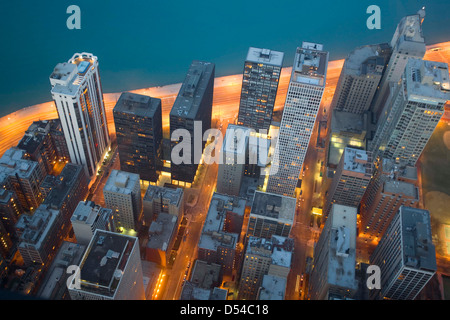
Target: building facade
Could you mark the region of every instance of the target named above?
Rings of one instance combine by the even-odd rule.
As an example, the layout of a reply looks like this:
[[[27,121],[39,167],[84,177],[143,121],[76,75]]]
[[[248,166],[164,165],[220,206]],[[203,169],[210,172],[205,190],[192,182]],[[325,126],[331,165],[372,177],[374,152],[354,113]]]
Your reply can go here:
[[[269,130],[272,120],[272,116],[276,98],[279,81],[284,57],[284,53],[267,49],[263,49],[250,47],[245,61],[238,117],[237,124],[254,129],[258,132],[261,130]]]
[[[91,178],[95,176],[106,154],[110,149],[110,139],[108,129],[103,95],[98,66],[98,58],[90,53],[74,53],[71,59],[67,62],[57,64],[50,76],[51,90],[69,152],[70,160],[74,163],[83,165],[86,176]]]
[[[121,170],[124,171],[139,174],[141,180],[156,182],[161,171],[162,161],[162,140],[163,136],[162,127],[162,120],[161,101],[160,99],[128,92],[123,92],[115,106],[113,111]]]
[[[318,44],[303,42],[302,47],[297,48],[290,81],[287,94],[271,168],[268,179],[267,192],[290,196],[294,196],[302,166],[313,130],[325,87],[328,61],[328,52],[323,51],[323,46]]]

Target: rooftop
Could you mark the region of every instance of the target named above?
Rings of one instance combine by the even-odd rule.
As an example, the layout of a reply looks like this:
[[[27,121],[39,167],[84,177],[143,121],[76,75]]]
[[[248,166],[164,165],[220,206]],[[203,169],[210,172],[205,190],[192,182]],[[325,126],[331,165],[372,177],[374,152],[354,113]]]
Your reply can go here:
[[[105,212],[110,214],[108,215],[112,215],[112,209],[104,208],[100,206],[91,201],[80,201],[73,214],[71,218],[72,223],[75,222],[82,222],[89,225],[92,225],[98,217],[102,215]]]
[[[75,53],[68,62],[58,63],[50,76],[50,80],[52,87],[52,93],[73,96],[77,94],[78,90],[83,83],[84,79],[91,67],[93,68],[98,62],[97,57],[89,53],[84,52],[82,53]]]
[[[154,221],[150,224],[149,231],[149,240],[147,243],[147,248],[159,249],[163,251],[166,251],[171,240],[172,235],[175,233],[178,219],[177,216],[162,212],[159,212],[156,221]]]
[[[326,76],[328,61],[328,52],[322,51],[324,45],[313,43],[303,42],[302,47],[297,48],[292,72],[291,81],[324,87],[326,82]]]
[[[403,260],[405,265],[409,267],[414,268],[431,271],[436,271],[436,253],[432,238],[430,214],[428,210],[418,209],[404,206],[400,206],[400,215],[403,240]]]
[[[271,240],[254,236],[250,236],[248,240],[247,250],[247,254],[255,254],[272,258],[272,264],[285,267],[290,269],[292,257],[294,244],[293,239],[274,235],[272,235]]]
[[[0,160],[0,184],[9,176],[13,176],[17,175],[21,178],[26,179],[30,177],[34,169],[40,165],[35,161],[24,159],[26,151],[15,147],[6,150]]]
[[[448,65],[444,63],[419,59],[409,59],[405,71],[407,91],[409,98],[430,104],[430,101],[436,103],[450,101],[450,85]]]
[[[356,288],[357,284],[355,280],[356,252],[356,237],[357,215],[357,209],[353,207],[333,204],[331,213],[330,214],[332,218],[331,224],[330,247],[328,273],[328,283],[346,288]]]
[[[139,174],[131,173],[123,171],[117,170],[112,170],[103,190],[104,192],[106,191],[125,194],[131,194],[135,188],[136,184],[139,184]]]
[[[227,154],[243,154],[247,148],[248,142],[249,140],[250,128],[233,124],[229,124],[227,128],[224,140],[223,147],[223,151]]]
[[[371,175],[372,171],[372,162],[370,152],[362,150],[350,148],[344,148],[343,158],[344,164],[343,170],[350,171],[360,173],[367,175]]]
[[[385,57],[382,56],[382,52],[387,49],[387,44],[382,44],[378,45],[367,45],[359,47],[352,51],[347,57],[344,64],[342,72],[345,72],[345,74],[361,75],[365,75],[372,74],[381,76],[384,68],[385,61]]]
[[[218,193],[214,193],[212,197],[206,218],[198,245],[199,248],[204,248],[210,250],[217,250],[217,246],[225,246],[234,248],[239,238],[239,234],[224,231],[224,222],[227,212],[232,212],[244,217],[246,199],[225,195]]]
[[[97,229],[88,247],[80,265],[80,270],[81,290],[95,293],[111,297],[115,295],[115,290],[118,286],[121,280],[123,272],[125,269],[130,255],[138,238],[125,235]]]
[[[246,61],[270,65],[278,66],[282,67],[284,57],[284,53],[282,52],[272,50],[268,49],[265,49],[250,47],[247,56]]]
[[[385,181],[383,188],[383,192],[385,193],[396,194],[401,194],[406,197],[411,198],[418,200],[419,200],[419,191],[417,187],[413,184],[407,182],[396,180]]]
[[[208,62],[194,60],[191,64],[185,79],[181,86],[180,90],[174,103],[170,113],[170,116],[192,119],[196,119],[198,110],[206,90],[211,81],[214,81],[215,64]]]
[[[24,214],[21,215],[16,225],[16,229],[18,230],[18,234],[20,234],[20,245],[25,245],[23,246],[32,245],[38,249],[41,247],[43,242],[47,237],[48,232],[50,231],[53,225],[60,214],[59,210],[55,210],[51,208],[44,204],[41,204],[32,215]]]
[[[253,202],[251,209],[251,215],[256,215],[261,216],[265,218],[274,220],[278,220],[282,222],[292,224],[294,220],[296,203],[296,198],[288,197],[276,194],[268,193],[259,191],[255,191]]]
[[[174,205],[179,206],[181,201],[183,197],[183,189],[181,188],[175,188],[177,189],[171,188],[149,185],[145,194],[143,198],[143,201],[147,201],[151,202],[155,200],[155,198],[162,199],[166,200],[164,201],[169,201],[169,203]]]
[[[284,300],[285,292],[287,283],[287,279],[273,275],[265,274],[263,278],[259,295],[259,300]]]
[[[129,92],[123,92],[120,96],[114,108],[113,112],[118,112],[127,113],[142,117],[146,117],[153,118],[156,112],[161,105],[161,99],[133,93]]]

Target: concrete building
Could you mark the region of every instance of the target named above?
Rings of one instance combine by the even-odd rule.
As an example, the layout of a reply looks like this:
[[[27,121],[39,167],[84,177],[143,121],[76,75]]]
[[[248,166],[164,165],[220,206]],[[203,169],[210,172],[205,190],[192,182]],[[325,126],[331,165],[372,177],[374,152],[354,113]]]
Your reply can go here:
[[[297,48],[296,52],[290,81],[282,116],[279,132],[268,180],[267,188],[267,192],[290,196],[294,196],[304,159],[306,154],[325,87],[328,61],[328,52],[323,51],[323,46],[318,44],[303,42],[302,47]]]
[[[263,278],[261,285],[258,292],[257,300],[284,300],[287,282],[287,279],[282,277],[266,274]]]
[[[239,196],[242,180],[244,174],[250,134],[250,129],[246,127],[229,124],[222,145],[220,158],[221,160],[218,166],[217,183],[217,192],[230,195]]]
[[[184,192],[182,188],[172,188],[149,185],[145,194],[143,198],[143,213],[145,225],[149,225],[153,221],[155,216],[162,212],[177,216],[180,221],[184,213]]]
[[[145,249],[145,259],[148,261],[154,262],[163,267],[166,267],[173,262],[169,261],[171,256],[173,246],[176,239],[178,228],[180,221],[178,216],[163,212],[159,212],[157,218],[157,219],[150,224],[148,240]]]
[[[444,105],[450,98],[450,85],[448,65],[444,63],[414,59],[409,59],[400,82],[391,86],[392,92],[388,99],[378,122],[378,127],[373,140],[369,146],[375,157],[382,157],[391,159],[402,165],[416,166],[415,165],[434,130],[444,113]]]
[[[53,209],[59,210],[60,212],[63,223],[64,232],[68,232],[71,227],[71,218],[80,201],[85,200],[88,192],[87,184],[87,179],[82,165],[67,163],[64,167],[59,176],[46,176],[46,182],[49,187],[50,191],[44,200],[43,204],[47,205]],[[52,178],[49,182],[47,178]]]
[[[19,237],[18,249],[26,266],[31,266],[35,264],[47,265],[53,258],[56,253],[57,249],[61,243],[64,235],[61,229],[63,220],[62,219],[60,211],[54,209],[42,203],[35,211],[33,215],[26,214],[22,214],[16,225],[16,231]]]
[[[194,60],[191,64],[185,79],[181,87],[170,113],[170,126],[171,154],[176,153],[183,161],[179,161],[171,158],[171,178],[173,184],[179,184],[189,187],[194,180],[198,166],[200,162],[206,142],[203,138],[204,133],[211,128],[211,123],[215,67],[214,63]],[[173,133],[178,129],[182,129],[185,134],[190,133],[190,141],[184,140],[177,133]],[[182,141],[182,151],[178,144]],[[201,143],[194,143],[194,141],[204,141]]]
[[[106,154],[111,149],[102,89],[98,67],[98,58],[90,53],[83,52],[74,54],[68,62],[58,63],[50,76],[51,92],[56,106],[70,156],[71,162],[82,165],[85,171],[86,177],[93,178],[100,167]]]
[[[419,188],[408,178],[406,168],[400,168],[394,164],[393,160],[383,159],[375,163],[374,167],[374,177],[370,182],[361,201],[360,212],[361,220],[360,235],[369,237],[371,239],[375,237],[381,238],[392,219],[402,205],[409,207],[418,207],[419,203]]]
[[[69,293],[72,300],[145,300],[144,281],[140,256],[138,238],[130,236],[97,229],[94,236],[89,244],[79,265],[78,274],[80,278],[79,288],[77,283],[71,283],[69,286]]]
[[[216,263],[222,266],[224,274],[230,275],[232,271],[238,269],[235,265],[235,260],[237,248],[243,223],[246,199],[214,193],[212,197],[211,201],[198,244],[198,259],[211,263]]]
[[[51,129],[51,122],[47,120],[42,121],[34,121],[29,127],[20,141],[17,146],[18,148],[26,151],[25,158],[38,162],[41,167],[41,170],[47,174],[53,174],[53,166],[57,159],[57,153],[50,135]]]
[[[104,230],[114,232],[116,232],[115,222],[113,218],[113,209],[103,208],[91,201],[80,201],[71,218],[72,227],[78,244],[85,246],[87,246],[91,240],[94,234],[96,229]]]
[[[16,195],[13,191],[6,190],[0,187],[0,219],[2,223],[6,233],[12,238],[16,238],[15,228],[16,222],[17,224],[19,218],[23,211]]]
[[[162,141],[163,137],[162,122],[161,99],[151,97],[127,92],[123,92],[115,106],[113,111],[121,170],[128,172],[139,174],[141,180],[156,182],[161,171],[162,163]]]
[[[310,277],[309,286],[309,292],[312,300],[328,300],[332,298],[346,299],[352,298],[358,289],[358,285],[355,277],[356,259],[356,240],[357,208],[337,204],[333,204],[331,211],[326,221],[317,243],[314,248],[313,267]]]
[[[380,267],[381,277],[380,289],[371,290],[370,295],[370,299],[414,300],[426,284],[433,276],[437,270],[435,246],[433,245],[430,216],[429,212],[425,210],[402,206],[390,224],[375,250],[370,258],[370,263]]]
[[[326,216],[329,214],[332,204],[339,204],[347,206],[358,207],[369,183],[372,177],[373,171],[373,165],[372,158],[370,153],[362,150],[350,148],[345,148],[339,164],[337,168],[332,182],[327,194],[323,211]]]
[[[384,69],[390,57],[390,48],[388,44],[380,44],[376,45],[369,45],[358,47],[349,54],[345,60],[336,88],[330,108],[330,110],[337,110],[347,112],[354,114],[362,114],[370,109],[371,104],[379,83],[383,74]]]
[[[268,49],[263,49],[250,47],[244,65],[243,78],[237,124],[254,129],[258,132],[261,130],[269,130],[272,120],[272,115],[275,103],[280,76],[285,53]]]
[[[226,300],[228,295],[228,290],[218,288],[222,282],[222,267],[220,264],[210,263],[200,260],[196,260],[195,262],[189,279],[184,282],[180,300]]]
[[[264,275],[268,274],[274,276],[280,277],[286,280],[290,271],[294,242],[292,238],[281,237],[273,235],[270,239],[255,237],[249,237],[245,254],[240,279],[238,300],[255,300],[258,296]]]
[[[371,109],[374,113],[377,120],[383,112],[383,108],[388,98],[391,84],[399,82],[405,69],[406,64],[410,58],[415,58],[422,59],[426,50],[425,41],[422,30],[422,25],[425,15],[425,11],[423,7],[416,14],[403,17],[397,26],[396,30],[390,43],[391,53],[390,57],[382,78],[379,84],[379,88],[373,100]]]
[[[44,199],[40,193],[39,187],[45,177],[45,173],[36,161],[29,160],[25,159],[25,151],[14,147],[7,150],[0,159],[0,184],[3,188],[14,192],[24,211],[32,211],[40,205]]]
[[[120,230],[121,228],[137,230],[140,220],[142,209],[142,202],[140,186],[140,179],[138,174],[131,173],[117,170],[112,170],[108,179],[103,189],[104,198],[106,207],[112,209],[117,229]]]
[[[256,191],[254,195],[253,202],[251,209],[247,232],[247,236],[252,236],[270,239],[274,235],[288,237],[292,228],[294,222],[296,206],[296,198]]]

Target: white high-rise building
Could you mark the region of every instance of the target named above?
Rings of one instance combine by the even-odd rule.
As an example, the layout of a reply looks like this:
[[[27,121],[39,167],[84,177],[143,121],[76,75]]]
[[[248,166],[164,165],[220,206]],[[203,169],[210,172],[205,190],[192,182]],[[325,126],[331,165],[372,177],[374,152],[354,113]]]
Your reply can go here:
[[[110,147],[110,140],[107,123],[102,89],[98,67],[98,58],[92,54],[83,52],[74,54],[68,62],[58,63],[50,76],[50,81],[52,88],[51,92],[56,106],[67,145],[71,161],[84,166],[85,172],[88,177],[93,177],[96,173]]]
[[[381,113],[384,105],[389,95],[389,84],[398,82],[401,78],[409,58],[423,58],[426,51],[425,41],[422,30],[422,25],[425,15],[425,11],[423,7],[416,14],[403,17],[399,23],[390,44],[392,51],[389,61],[381,79],[378,90],[373,101],[372,111],[376,114],[377,118]]]
[[[272,164],[269,175],[267,188],[267,192],[290,196],[294,195],[295,190],[312,133],[326,83],[326,76],[328,60],[328,52],[322,51],[324,45],[306,42],[303,42],[302,47],[297,49],[281,122],[279,133]]]

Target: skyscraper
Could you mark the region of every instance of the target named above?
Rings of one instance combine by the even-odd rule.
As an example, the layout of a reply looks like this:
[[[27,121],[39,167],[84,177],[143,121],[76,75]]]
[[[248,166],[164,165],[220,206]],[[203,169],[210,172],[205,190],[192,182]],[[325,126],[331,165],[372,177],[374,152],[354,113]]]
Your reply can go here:
[[[443,63],[410,58],[400,83],[396,83],[391,86],[392,92],[384,107],[383,112],[378,122],[378,126],[369,148],[374,153],[374,158],[381,157],[391,159],[402,165],[415,165],[437,124],[443,115],[445,102],[450,99],[450,82],[448,74],[448,65]]]
[[[379,82],[381,78],[390,53],[390,49],[387,43],[377,45],[368,45],[357,48],[350,53],[345,60],[336,88],[331,105],[330,110],[337,110],[357,114],[361,114],[369,110]]]
[[[354,207],[333,204],[330,214],[326,221],[317,243],[314,249],[314,266],[310,278],[310,286],[309,290],[312,300],[327,300],[333,298],[352,298],[356,292],[358,287],[355,276],[356,258],[356,237],[357,215],[357,209]]]
[[[403,17],[398,25],[390,43],[391,51],[391,55],[389,61],[379,85],[379,88],[374,98],[371,108],[377,119],[378,119],[382,112],[383,107],[389,95],[389,86],[393,83],[398,82],[401,78],[409,58],[423,58],[426,48],[422,30],[422,25],[425,15],[425,11],[423,7],[416,14]]]
[[[251,128],[257,131],[262,130],[269,130],[272,119],[272,115],[276,97],[280,75],[283,63],[284,53],[267,49],[263,49],[250,47],[244,65],[243,78],[238,118],[237,124]]]
[[[414,300],[417,295],[434,275],[436,271],[436,254],[432,239],[430,215],[427,210],[413,208],[402,206],[390,224],[375,250],[370,258],[370,263],[380,267],[381,276],[380,285],[381,289],[375,289],[371,290],[370,295],[371,299]]]
[[[205,131],[211,128],[211,121],[214,83],[215,67],[214,63],[194,60],[190,67],[171,110],[170,115],[171,155],[171,179],[174,184],[183,184],[189,186],[193,182],[206,142],[203,138]],[[179,143],[183,143],[184,148],[176,154],[182,159],[181,163],[176,163],[173,157],[174,149]],[[182,130],[180,137],[173,133],[178,129]],[[183,133],[188,133],[189,137],[183,136]]]
[[[138,173],[141,179],[146,181],[157,182],[160,170],[161,172],[162,146],[162,121],[161,100],[147,96],[127,92],[122,93],[113,110],[117,141],[119,151],[120,165],[121,170],[133,173]]]
[[[303,42],[302,47],[297,48],[285,104],[281,121],[280,128],[268,180],[267,192],[290,196],[294,195],[295,190],[312,133],[326,83],[326,76],[328,60],[328,52],[322,51],[323,47],[321,44]]]
[[[71,162],[83,165],[87,177],[93,177],[96,173],[110,147],[110,140],[107,123],[102,88],[99,74],[97,57],[90,53],[75,53],[72,58],[67,62],[57,64],[50,76],[51,91],[61,123],[70,156]]]

